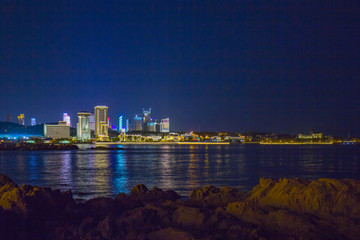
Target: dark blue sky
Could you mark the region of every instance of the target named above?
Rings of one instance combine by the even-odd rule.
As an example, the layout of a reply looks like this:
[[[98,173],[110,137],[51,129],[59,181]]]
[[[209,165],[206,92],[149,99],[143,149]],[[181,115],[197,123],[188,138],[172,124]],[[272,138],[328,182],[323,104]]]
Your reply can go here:
[[[243,132],[247,130],[297,133],[315,129],[334,135],[360,135],[360,1],[232,1],[75,1],[10,1],[1,1],[0,22],[0,121],[6,121],[7,114],[11,114],[14,122],[17,114],[24,113],[28,125],[32,116],[43,122],[54,122],[61,120],[62,112],[68,112],[74,120],[78,111],[93,110],[94,105],[108,105],[111,123],[121,113],[129,116],[141,112],[142,108],[152,107],[154,116],[170,118],[172,130],[210,130],[238,131]]]

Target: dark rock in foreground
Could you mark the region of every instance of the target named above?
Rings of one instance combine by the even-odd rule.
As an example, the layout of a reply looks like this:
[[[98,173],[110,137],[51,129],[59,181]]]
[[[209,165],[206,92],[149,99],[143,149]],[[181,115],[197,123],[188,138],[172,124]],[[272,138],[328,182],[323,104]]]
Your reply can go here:
[[[62,192],[48,188],[26,185],[19,187],[4,175],[0,175],[0,239],[150,239],[179,239],[183,240],[194,239],[212,240],[219,239],[357,239],[360,234],[360,181],[350,180],[320,179],[314,182],[302,179],[260,179],[260,184],[254,187],[252,191],[244,193],[233,188],[225,187],[219,188],[208,186],[192,191],[188,200],[184,201],[173,191],[166,191],[156,188],[148,190],[146,186],[141,184],[134,187],[129,195],[121,193],[114,198],[96,198],[83,203],[76,203],[73,199],[70,191]]]

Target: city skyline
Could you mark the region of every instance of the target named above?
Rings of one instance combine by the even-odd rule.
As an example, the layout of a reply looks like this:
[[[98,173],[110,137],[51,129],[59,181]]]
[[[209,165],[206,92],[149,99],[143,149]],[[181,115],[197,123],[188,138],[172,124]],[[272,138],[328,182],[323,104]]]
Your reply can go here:
[[[9,1],[0,5],[0,20],[3,24],[0,36],[0,82],[0,120],[5,121],[10,113],[14,123],[18,114],[24,114],[27,125],[32,116],[39,122],[56,122],[62,117],[58,115],[67,112],[74,120],[78,111],[90,109],[99,104],[109,106],[112,110],[109,116],[112,122],[116,124],[119,114],[137,114],[133,110],[151,106],[160,118],[171,118],[171,129],[189,131],[194,130],[243,132],[249,130],[265,132],[282,132],[297,133],[313,129],[341,136],[351,135],[360,136],[360,119],[359,76],[360,54],[358,44],[360,40],[360,3],[355,1],[338,2],[332,1],[318,1],[309,3],[281,2],[252,3],[235,1],[195,1],[191,2],[173,1],[160,4],[144,1],[123,4],[113,1],[70,4],[66,2],[28,3],[20,4]]]

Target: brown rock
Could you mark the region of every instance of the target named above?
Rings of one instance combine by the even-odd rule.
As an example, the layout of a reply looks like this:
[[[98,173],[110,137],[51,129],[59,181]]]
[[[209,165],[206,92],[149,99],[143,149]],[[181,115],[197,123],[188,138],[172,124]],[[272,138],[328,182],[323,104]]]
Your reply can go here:
[[[272,207],[291,210],[300,213],[308,213],[325,216],[329,214],[334,215],[346,216],[356,219],[360,219],[360,189],[360,181],[352,180],[320,179],[316,181],[310,181],[296,178],[294,179],[281,179],[277,181],[269,179],[260,179],[260,185],[256,186],[250,193],[248,200],[257,202],[259,206],[266,207]]]
[[[161,189],[155,187],[151,190],[149,191],[144,184],[139,184],[132,189],[130,193],[130,197],[135,200],[138,200],[144,202],[162,202],[167,200],[174,201],[181,198],[180,197],[176,192],[170,190],[166,191],[164,191]]]
[[[96,222],[92,218],[88,217],[89,218],[85,218],[81,223],[78,230],[78,234],[83,240],[88,235],[90,231],[94,231],[94,230],[96,226]]]
[[[4,186],[4,185],[9,183],[13,183],[13,181],[7,176],[3,174],[0,174],[0,187]]]
[[[100,234],[103,238],[108,239],[112,238],[115,234],[115,228],[116,230],[115,223],[115,219],[109,216],[107,217],[101,221],[99,223],[96,228],[96,229]]]
[[[205,186],[204,188],[198,189],[193,190],[190,194],[190,199],[192,203],[193,204],[201,206],[225,206],[230,202],[237,201],[241,199],[243,195],[243,193],[233,188],[227,187],[217,188],[213,186]]]
[[[135,200],[132,198],[128,196],[124,193],[119,193],[115,198],[115,204],[121,208],[121,209],[128,210],[135,209],[133,208],[139,207],[143,205],[141,201],[137,200]]]
[[[132,188],[132,189],[130,193],[130,197],[137,200],[141,200],[141,199],[146,192],[148,191],[147,187],[143,184],[139,184]]]
[[[197,208],[183,206],[181,207],[180,207],[174,212],[172,216],[172,220],[175,224],[180,225],[187,227],[202,227],[205,220],[205,214],[203,213]]]
[[[162,229],[158,231],[153,232],[149,234],[148,235],[148,239],[151,240],[170,240],[168,239],[175,240],[193,240],[195,239],[190,233],[186,232],[173,228],[165,228],[167,229]]]
[[[88,201],[81,205],[84,212],[92,217],[97,219],[101,219],[112,213],[115,209],[116,211],[115,202],[112,198],[101,197],[99,198],[95,198]]]

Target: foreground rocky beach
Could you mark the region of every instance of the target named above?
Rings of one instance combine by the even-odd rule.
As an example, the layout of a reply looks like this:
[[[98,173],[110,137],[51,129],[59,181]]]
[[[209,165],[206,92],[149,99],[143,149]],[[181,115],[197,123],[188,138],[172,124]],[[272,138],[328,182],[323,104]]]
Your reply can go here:
[[[241,192],[233,188],[227,187],[218,188],[209,186],[193,190],[185,201],[175,191],[166,191],[156,188],[149,190],[142,184],[135,186],[129,194],[120,193],[114,198],[97,198],[81,203],[75,202],[70,191],[62,192],[48,188],[26,185],[19,186],[8,177],[0,174],[0,239],[150,239],[206,239],[210,240],[215,239],[358,239],[360,235],[360,181],[350,180],[321,179],[314,181],[299,179],[261,179],[258,185],[248,192]]]

